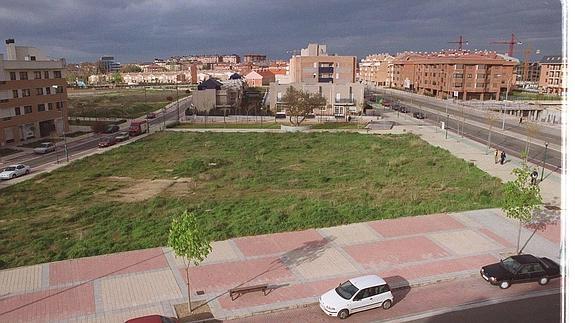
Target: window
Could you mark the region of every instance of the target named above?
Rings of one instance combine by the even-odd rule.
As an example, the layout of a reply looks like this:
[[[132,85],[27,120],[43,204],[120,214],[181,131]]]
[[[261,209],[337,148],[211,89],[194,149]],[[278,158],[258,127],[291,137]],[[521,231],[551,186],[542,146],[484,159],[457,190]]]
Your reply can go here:
[[[336,73],[335,78],[338,79],[339,79],[339,73]]]
[[[10,80],[16,80],[16,72],[10,72]]]
[[[314,68],[317,68],[317,62],[314,62],[313,65]]]
[[[461,73],[455,73],[454,76],[454,78],[463,78],[463,74]]]
[[[278,92],[277,95],[277,101],[281,101],[282,97],[282,93],[280,92]]]
[[[32,113],[32,106],[24,106],[24,112],[25,114],[29,114]]]
[[[21,115],[21,112],[20,107],[15,107],[14,110],[16,116]]]
[[[29,97],[30,95],[30,89],[24,89],[20,90],[22,91],[22,97]]]
[[[51,88],[50,87],[46,87],[45,90],[46,95],[50,95],[51,93]]]
[[[40,79],[42,78],[42,74],[41,71],[35,71],[34,74],[34,79]]]
[[[56,101],[56,106],[57,110],[61,110],[63,107],[63,102],[61,101],[57,102]]]
[[[28,73],[26,72],[19,72],[20,80],[28,80]]]
[[[54,78],[59,78],[63,77],[61,75],[61,71],[55,71],[53,72]]]
[[[467,74],[467,78],[472,78],[473,75],[471,74]]]
[[[44,71],[44,77],[45,79],[49,79],[50,78],[49,75],[49,71]]]
[[[43,88],[36,88],[36,95],[43,95]]]
[[[386,285],[381,285],[376,287],[376,294],[381,294],[387,292],[391,291],[390,290],[389,285],[385,284]]]
[[[59,87],[55,88],[55,93],[63,93],[64,88],[61,86],[57,86]]]
[[[49,102],[51,103],[48,103],[48,109],[49,111],[53,110],[53,103]]]
[[[480,79],[481,79],[485,78],[485,74],[477,74],[477,78]]]
[[[14,90],[12,91],[13,93],[13,98],[18,98],[19,97],[18,92],[18,90]]]
[[[41,112],[46,111],[45,104],[38,104],[38,111]]]

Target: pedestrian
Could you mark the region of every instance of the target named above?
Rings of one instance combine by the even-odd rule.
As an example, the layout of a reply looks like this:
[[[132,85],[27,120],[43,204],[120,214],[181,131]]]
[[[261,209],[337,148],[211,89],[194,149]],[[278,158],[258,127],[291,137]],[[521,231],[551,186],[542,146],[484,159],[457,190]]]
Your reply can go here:
[[[506,154],[503,150],[500,155],[500,162],[502,166],[505,162],[506,158]]]
[[[532,170],[534,171],[531,174],[531,185],[536,185],[538,176],[538,172],[536,170]]]
[[[499,152],[497,148],[495,151],[495,164],[497,164],[499,160]]]
[[[519,124],[523,124],[522,123],[523,118],[521,117],[520,116],[519,123]]]

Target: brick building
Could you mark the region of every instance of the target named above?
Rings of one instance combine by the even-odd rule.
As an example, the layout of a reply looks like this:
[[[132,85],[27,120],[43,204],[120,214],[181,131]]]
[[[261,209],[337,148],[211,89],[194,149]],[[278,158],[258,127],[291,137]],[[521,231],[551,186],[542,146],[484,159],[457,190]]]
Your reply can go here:
[[[394,57],[388,54],[377,54],[373,55],[370,55],[363,59],[359,64],[359,81],[364,84],[374,86],[390,87],[391,85],[393,61]]]
[[[566,77],[567,71],[567,62],[560,56],[544,56],[540,62],[541,68],[539,82],[539,90],[545,93],[556,94],[562,95],[567,93],[567,89]]]
[[[32,47],[16,46],[13,39],[7,39],[6,44],[7,54],[6,58],[0,53],[0,145],[21,143],[55,135],[60,136],[68,129],[68,108],[66,88],[66,81],[64,73],[66,64],[64,60],[51,60],[40,51]]]

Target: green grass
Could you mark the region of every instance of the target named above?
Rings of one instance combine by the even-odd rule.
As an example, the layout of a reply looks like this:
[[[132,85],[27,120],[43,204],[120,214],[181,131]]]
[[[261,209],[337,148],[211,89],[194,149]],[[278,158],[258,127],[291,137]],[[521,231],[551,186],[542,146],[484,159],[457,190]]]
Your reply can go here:
[[[509,94],[508,99],[511,100],[554,100],[558,101],[563,99],[560,95],[551,95],[547,94],[537,93],[522,91],[513,91],[513,92]]]
[[[452,156],[447,151],[429,145],[414,135],[367,135],[352,133],[323,133],[287,134],[265,133],[157,133],[131,144],[75,162],[70,165],[3,189],[0,195],[0,269],[9,267],[165,245],[171,219],[186,209],[194,211],[213,239],[219,240],[233,237],[338,225],[348,223],[413,215],[501,206],[501,182],[468,163]],[[142,202],[121,202],[111,197],[136,180],[171,179],[175,177],[190,178],[192,182],[185,184],[174,184],[161,193]],[[110,176],[130,177],[121,181]]]

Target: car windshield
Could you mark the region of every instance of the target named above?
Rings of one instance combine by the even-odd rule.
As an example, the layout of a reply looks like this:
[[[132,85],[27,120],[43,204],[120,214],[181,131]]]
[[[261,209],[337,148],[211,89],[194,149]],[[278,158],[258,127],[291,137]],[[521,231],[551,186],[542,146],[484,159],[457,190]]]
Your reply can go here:
[[[509,257],[501,261],[502,266],[510,272],[515,274],[519,269],[521,266],[521,264],[511,257]]]
[[[354,286],[351,282],[347,281],[346,281],[334,290],[338,293],[338,295],[345,299],[351,299],[351,298],[358,290],[358,288]]]
[[[8,167],[7,167],[3,170],[6,171],[12,171],[16,170],[16,167],[12,166]]]
[[[45,148],[49,147],[52,145],[49,143],[44,143],[40,145],[40,147]]]

